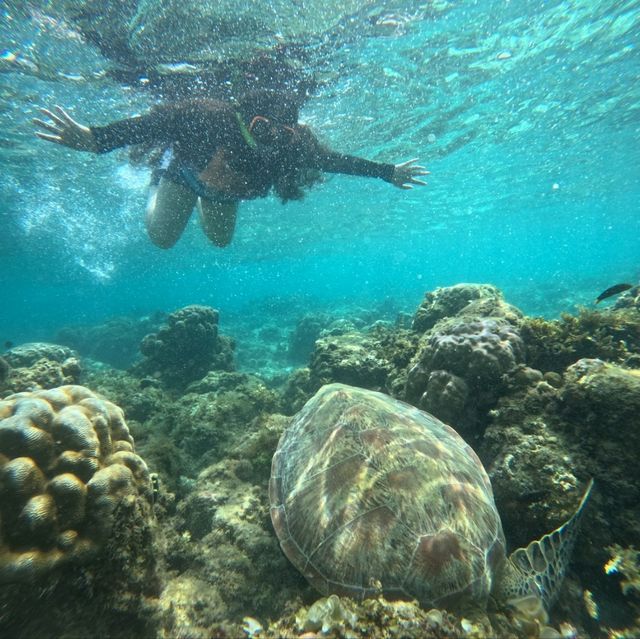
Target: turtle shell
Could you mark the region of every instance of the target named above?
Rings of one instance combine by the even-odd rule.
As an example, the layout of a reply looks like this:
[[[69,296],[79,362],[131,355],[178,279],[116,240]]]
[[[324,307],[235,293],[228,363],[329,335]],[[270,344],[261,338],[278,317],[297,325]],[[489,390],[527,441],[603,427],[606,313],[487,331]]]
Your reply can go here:
[[[382,593],[388,598],[417,599],[423,606],[439,606],[458,611],[469,606],[485,608],[494,580],[499,577],[505,561],[505,542],[489,479],[477,455],[453,429],[425,412],[380,393],[340,384],[326,385],[303,407],[281,438],[273,460],[269,489],[272,522],[285,555],[318,591],[325,595],[336,593],[360,599]]]

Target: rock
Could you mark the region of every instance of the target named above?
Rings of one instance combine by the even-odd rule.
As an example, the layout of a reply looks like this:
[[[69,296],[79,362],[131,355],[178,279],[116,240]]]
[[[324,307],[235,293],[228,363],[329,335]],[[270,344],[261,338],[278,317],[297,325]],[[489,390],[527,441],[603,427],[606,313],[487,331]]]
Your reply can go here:
[[[418,350],[411,363],[407,377],[406,390],[406,399],[439,418],[445,419],[465,436],[471,439],[478,437],[483,429],[483,415],[494,405],[504,388],[504,377],[524,360],[524,345],[515,326],[503,318],[461,318],[443,319],[422,336]]]
[[[494,286],[485,284],[459,284],[448,287],[438,288],[425,294],[425,298],[416,312],[412,324],[413,330],[422,333],[434,327],[437,322],[445,318],[460,316],[485,317],[502,317],[513,323],[522,318],[522,313],[515,307],[504,302],[503,296],[499,289]]]
[[[191,305],[178,310],[168,316],[167,321],[157,332],[145,336],[140,345],[140,351],[146,357],[143,361],[133,367],[133,371],[141,376],[155,375],[163,379],[167,385],[182,388],[192,381],[202,378],[208,371],[216,369],[229,370],[233,369],[232,354],[233,346],[231,340],[221,338],[218,334],[218,311],[207,306]]]

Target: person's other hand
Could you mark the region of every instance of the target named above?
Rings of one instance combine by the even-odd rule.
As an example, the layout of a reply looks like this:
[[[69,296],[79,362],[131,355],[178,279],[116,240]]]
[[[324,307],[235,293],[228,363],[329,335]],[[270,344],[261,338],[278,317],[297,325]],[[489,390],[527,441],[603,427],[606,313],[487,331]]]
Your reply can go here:
[[[407,190],[413,188],[413,185],[426,185],[427,182],[417,178],[420,176],[425,176],[430,174],[426,167],[414,164],[419,158],[415,158],[396,165],[393,174],[391,182],[394,186]]]
[[[34,124],[47,132],[36,131],[36,136],[42,139],[74,149],[82,151],[97,152],[97,146],[96,141],[90,128],[80,124],[72,119],[60,106],[55,106],[56,113],[44,108],[39,110],[52,121],[50,122],[38,119],[33,119]]]

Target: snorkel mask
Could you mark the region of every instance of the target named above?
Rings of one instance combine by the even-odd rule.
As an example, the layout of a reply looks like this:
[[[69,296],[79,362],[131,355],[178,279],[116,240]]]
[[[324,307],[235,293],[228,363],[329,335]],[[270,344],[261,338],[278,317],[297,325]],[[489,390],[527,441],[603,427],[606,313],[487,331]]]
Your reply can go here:
[[[270,146],[277,144],[286,144],[290,143],[296,133],[295,128],[281,123],[275,118],[258,115],[253,117],[247,129],[249,133],[257,143]]]

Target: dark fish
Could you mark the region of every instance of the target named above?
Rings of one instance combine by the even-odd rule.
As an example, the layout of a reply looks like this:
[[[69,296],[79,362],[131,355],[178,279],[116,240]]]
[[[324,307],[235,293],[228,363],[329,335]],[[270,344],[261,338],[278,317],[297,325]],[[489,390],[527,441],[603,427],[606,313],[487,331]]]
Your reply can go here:
[[[595,305],[596,304],[612,296],[623,292],[632,288],[634,285],[624,283],[618,284],[606,289],[606,290],[599,295],[595,301]]]
[[[11,349],[14,345],[12,341],[7,340],[4,344],[4,348],[7,350]]]

